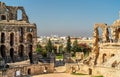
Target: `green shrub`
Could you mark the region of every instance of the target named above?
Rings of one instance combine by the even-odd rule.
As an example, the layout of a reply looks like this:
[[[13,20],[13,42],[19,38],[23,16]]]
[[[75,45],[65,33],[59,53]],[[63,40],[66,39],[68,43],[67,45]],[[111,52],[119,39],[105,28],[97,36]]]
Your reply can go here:
[[[105,77],[101,75],[99,76],[91,76],[94,77]]]

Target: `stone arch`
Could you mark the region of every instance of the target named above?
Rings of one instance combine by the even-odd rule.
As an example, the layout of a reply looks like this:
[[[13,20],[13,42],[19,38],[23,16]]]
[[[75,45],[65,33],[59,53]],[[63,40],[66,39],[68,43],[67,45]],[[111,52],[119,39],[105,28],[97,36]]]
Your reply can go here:
[[[1,45],[0,50],[1,55],[4,60],[6,57],[6,49],[5,45]]]
[[[21,15],[22,19],[21,17],[21,20],[29,22],[28,19],[28,18],[23,7],[18,7],[17,10],[20,10],[22,14]]]
[[[28,75],[31,75],[31,69],[29,67],[28,71]]]
[[[32,34],[28,34],[27,37],[27,41],[28,43],[32,43]]]
[[[92,75],[92,69],[90,68],[87,70],[89,71],[89,75]]]
[[[111,54],[111,57],[114,57],[115,55],[116,54]]]
[[[1,43],[5,43],[5,33],[3,31],[1,34]]]
[[[27,32],[33,32],[33,28],[29,27],[27,28]]]
[[[106,56],[107,56],[105,52],[102,56],[102,62],[103,64],[106,60]]]
[[[98,64],[97,63],[97,61],[99,54],[99,43],[98,45],[99,41],[99,33],[98,28],[101,28],[102,30],[102,42],[108,42],[109,40],[109,33],[108,29],[107,24],[95,24],[94,28],[93,39],[93,50],[92,50],[95,54],[94,59],[95,57],[94,65]]]
[[[21,9],[17,9],[17,20],[22,20],[22,10]]]
[[[14,62],[14,49],[12,48],[10,48],[10,56],[12,61]]]
[[[33,46],[32,45],[28,45],[28,53],[31,65],[33,62],[32,58],[33,59],[32,51],[33,53]]]
[[[117,31],[116,35],[117,33],[116,39],[117,37],[117,41],[120,41],[120,27],[119,29],[118,27]]]
[[[99,33],[98,28],[101,28],[102,30],[102,41],[104,42],[108,42],[109,40],[109,33],[108,29],[107,24],[95,24],[94,29],[94,31],[97,31],[96,35],[93,35],[99,38]]]
[[[24,54],[24,47],[21,43],[21,45],[19,45],[19,48],[18,53],[21,58],[23,58]]]
[[[20,27],[19,30],[19,41],[21,44],[24,40],[23,41],[24,37],[23,39],[24,35],[24,31],[23,27]]]
[[[14,33],[10,33],[10,46],[13,46],[14,44]]]
[[[5,15],[1,15],[1,20],[6,20],[6,16]]]

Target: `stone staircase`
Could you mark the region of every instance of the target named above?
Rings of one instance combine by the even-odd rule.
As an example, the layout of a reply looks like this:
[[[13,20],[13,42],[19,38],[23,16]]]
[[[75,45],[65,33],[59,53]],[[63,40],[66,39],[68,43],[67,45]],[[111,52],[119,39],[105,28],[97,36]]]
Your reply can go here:
[[[103,62],[102,66],[107,67],[114,67],[118,69],[119,67],[120,69],[120,52],[118,52],[114,55],[116,56],[114,56],[109,59],[104,63]]]

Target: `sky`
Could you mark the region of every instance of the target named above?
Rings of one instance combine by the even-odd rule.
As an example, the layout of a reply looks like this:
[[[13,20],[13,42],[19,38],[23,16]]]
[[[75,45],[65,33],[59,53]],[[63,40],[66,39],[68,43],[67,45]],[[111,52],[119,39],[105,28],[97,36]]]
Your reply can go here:
[[[23,6],[26,11],[27,14],[29,18],[30,23],[36,23],[37,27],[37,35],[40,36],[48,36],[53,35],[66,36],[71,35],[69,36],[82,37],[92,37],[94,25],[96,23],[106,23],[109,25],[111,25],[115,20],[119,19],[120,4],[120,0],[0,0],[1,2],[5,2],[7,6]]]

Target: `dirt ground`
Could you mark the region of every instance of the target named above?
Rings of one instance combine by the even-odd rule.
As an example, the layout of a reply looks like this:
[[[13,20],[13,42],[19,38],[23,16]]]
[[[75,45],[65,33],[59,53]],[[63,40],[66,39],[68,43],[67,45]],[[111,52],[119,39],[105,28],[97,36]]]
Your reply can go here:
[[[51,74],[45,74],[33,76],[31,77],[89,77],[91,76],[83,75],[74,75],[66,73],[53,73]]]
[[[58,67],[54,68],[56,69],[55,73],[48,74],[44,74],[33,76],[31,77],[91,77],[87,75],[73,75],[68,73],[64,73],[65,71],[65,66],[60,66],[62,67]]]

